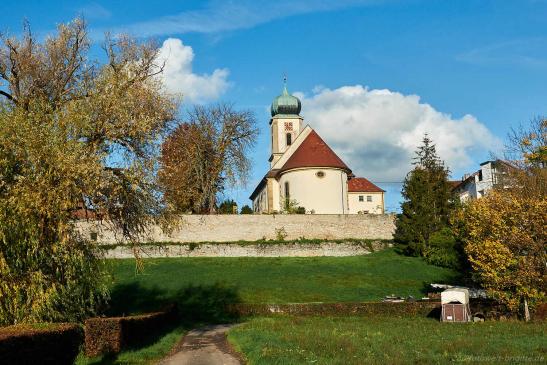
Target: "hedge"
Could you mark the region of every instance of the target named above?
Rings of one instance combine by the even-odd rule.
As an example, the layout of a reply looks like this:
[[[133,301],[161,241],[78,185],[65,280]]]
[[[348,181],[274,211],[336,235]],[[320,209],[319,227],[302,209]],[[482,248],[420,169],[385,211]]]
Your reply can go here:
[[[83,331],[80,325],[64,323],[65,324],[29,325],[18,325],[2,328],[0,328],[0,363],[5,364],[35,364],[56,365],[73,364],[79,352],[83,339]]]
[[[87,319],[84,324],[85,330],[85,354],[89,357],[95,357],[104,354],[118,353],[124,348],[141,346],[147,343],[167,327],[176,323],[177,315],[177,311],[175,305],[165,311],[125,317],[99,317]]]
[[[440,302],[423,302],[403,302],[399,303],[379,302],[364,302],[354,303],[350,302],[334,303],[301,303],[279,304],[247,304],[245,303],[232,305],[227,309],[232,313],[242,316],[277,314],[306,315],[357,315],[376,316],[380,315],[397,316],[429,316],[436,310],[440,309]]]
[[[534,320],[543,321],[547,318],[547,303],[541,303],[537,305],[535,312],[533,316]]]
[[[248,304],[244,303],[231,305],[228,309],[230,313],[244,316],[281,314],[300,315],[337,315],[390,316],[412,316],[440,318],[441,303],[438,301],[417,301],[415,302],[403,302],[399,303],[381,302],[365,302],[353,303],[349,302],[335,303],[301,303],[279,304]],[[516,316],[508,312],[505,307],[491,300],[471,300],[470,305],[472,314],[480,314],[486,319],[490,319],[494,320],[506,318],[516,318]],[[537,313],[535,319],[541,320],[542,314]]]

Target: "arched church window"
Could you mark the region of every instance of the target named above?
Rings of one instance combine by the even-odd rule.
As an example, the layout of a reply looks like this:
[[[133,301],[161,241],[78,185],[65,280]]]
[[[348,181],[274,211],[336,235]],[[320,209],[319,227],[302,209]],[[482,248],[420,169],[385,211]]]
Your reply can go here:
[[[287,133],[286,136],[286,145],[289,146],[292,144],[292,135],[291,133]]]
[[[289,182],[285,182],[285,198],[287,199],[291,198],[290,197]]]

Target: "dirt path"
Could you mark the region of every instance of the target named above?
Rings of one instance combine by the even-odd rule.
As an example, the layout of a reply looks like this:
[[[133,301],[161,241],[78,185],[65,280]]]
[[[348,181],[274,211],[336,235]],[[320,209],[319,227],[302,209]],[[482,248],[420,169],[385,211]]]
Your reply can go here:
[[[160,362],[159,365],[242,365],[243,361],[233,350],[227,341],[226,336],[226,332],[234,325],[213,325],[190,331],[175,348],[175,353]]]

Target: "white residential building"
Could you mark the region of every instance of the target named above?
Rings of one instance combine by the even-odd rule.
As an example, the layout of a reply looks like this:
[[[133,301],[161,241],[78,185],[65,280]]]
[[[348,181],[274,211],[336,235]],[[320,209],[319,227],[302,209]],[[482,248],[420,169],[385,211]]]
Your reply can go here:
[[[491,160],[481,163],[479,170],[469,175],[465,175],[461,181],[455,183],[454,190],[462,202],[471,199],[477,199],[482,197],[489,191],[503,183],[503,178],[507,173],[507,169],[515,168],[505,161],[497,159],[499,160]]]

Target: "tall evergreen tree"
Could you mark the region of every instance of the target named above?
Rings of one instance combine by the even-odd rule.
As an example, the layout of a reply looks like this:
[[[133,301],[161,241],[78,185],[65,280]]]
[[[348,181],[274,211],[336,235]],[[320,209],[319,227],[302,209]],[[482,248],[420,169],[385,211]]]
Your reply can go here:
[[[449,225],[449,216],[454,206],[454,201],[451,186],[448,180],[449,171],[437,155],[435,146],[426,134],[422,141],[422,145],[417,149],[415,158],[413,160],[414,169],[406,176],[403,187],[402,195],[404,199],[402,206],[402,213],[397,217],[396,226],[395,241],[404,249],[405,253],[418,256],[424,255],[428,248],[433,235]]]

